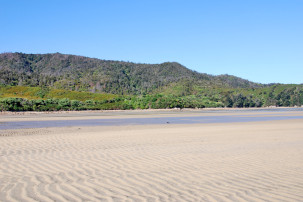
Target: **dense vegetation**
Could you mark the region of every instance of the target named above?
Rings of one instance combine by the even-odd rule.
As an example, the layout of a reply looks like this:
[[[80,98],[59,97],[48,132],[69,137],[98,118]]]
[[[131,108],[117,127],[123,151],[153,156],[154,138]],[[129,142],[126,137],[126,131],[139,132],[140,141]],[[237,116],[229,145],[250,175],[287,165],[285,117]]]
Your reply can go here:
[[[102,60],[72,55],[54,54],[33,54],[11,53],[0,54],[0,84],[16,86],[48,87],[67,90],[97,92],[118,94],[122,95],[127,94],[139,95],[145,93],[150,93],[158,88],[174,82],[178,82],[184,80],[188,80],[204,86],[211,86],[213,85],[225,87],[256,87],[260,85],[235,77],[226,75],[218,76],[213,76],[192,71],[177,63],[149,64],[139,64],[126,62]]]
[[[5,53],[0,55],[0,111],[23,111],[76,110],[99,109],[137,109],[160,108],[193,108],[216,107],[251,107],[274,106],[303,106],[303,85],[288,85],[278,84],[264,85],[255,83],[236,77],[228,75],[213,76],[192,71],[177,63],[149,64],[140,64],[116,61],[109,61],[71,55],[55,54],[39,54]]]

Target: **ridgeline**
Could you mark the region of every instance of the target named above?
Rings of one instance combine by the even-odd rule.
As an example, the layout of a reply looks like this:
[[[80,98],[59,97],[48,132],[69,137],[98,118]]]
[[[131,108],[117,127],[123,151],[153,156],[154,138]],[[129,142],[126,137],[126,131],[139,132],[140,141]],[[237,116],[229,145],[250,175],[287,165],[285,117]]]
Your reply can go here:
[[[141,64],[128,62],[104,60],[79,56],[56,53],[48,54],[2,53],[0,57],[0,111],[22,111],[75,110],[98,109],[133,109],[168,108],[238,107],[286,106],[303,106],[303,85],[287,84],[259,84],[233,76],[227,75],[215,76],[190,70],[176,62],[168,62],[160,64]]]

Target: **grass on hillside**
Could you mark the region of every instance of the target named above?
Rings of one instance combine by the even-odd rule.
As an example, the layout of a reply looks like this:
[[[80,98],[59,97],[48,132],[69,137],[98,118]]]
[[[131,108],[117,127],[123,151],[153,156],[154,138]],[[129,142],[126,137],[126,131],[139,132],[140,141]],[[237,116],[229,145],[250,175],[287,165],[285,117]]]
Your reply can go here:
[[[43,99],[56,98],[58,99],[67,98],[71,100],[77,100],[81,101],[92,100],[97,101],[108,100],[113,99],[119,97],[116,95],[103,93],[103,94],[98,93],[84,92],[70,91],[66,90],[54,89],[43,88],[37,87],[15,86],[5,86],[7,87],[2,86],[1,88],[0,86],[0,98],[16,98],[37,99]]]

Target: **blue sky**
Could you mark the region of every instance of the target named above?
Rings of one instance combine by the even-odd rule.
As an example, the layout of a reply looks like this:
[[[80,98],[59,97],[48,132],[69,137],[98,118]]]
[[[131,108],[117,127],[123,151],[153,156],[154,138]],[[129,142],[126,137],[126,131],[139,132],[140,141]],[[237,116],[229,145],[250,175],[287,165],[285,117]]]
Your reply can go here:
[[[0,52],[49,53],[58,52],[68,54],[74,54],[103,59],[118,60],[145,63],[160,63],[168,61],[176,61],[193,70],[216,75],[227,74],[238,76],[252,81],[264,83],[303,83],[303,0],[297,0],[181,0],[85,0],[0,0],[0,20],[1,24],[0,39]]]

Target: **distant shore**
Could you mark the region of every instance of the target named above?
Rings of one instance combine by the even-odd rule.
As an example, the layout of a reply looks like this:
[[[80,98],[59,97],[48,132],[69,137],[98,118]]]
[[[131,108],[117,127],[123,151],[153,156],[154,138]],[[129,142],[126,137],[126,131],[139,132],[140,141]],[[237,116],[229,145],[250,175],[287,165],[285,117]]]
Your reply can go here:
[[[74,110],[68,111],[24,111],[16,112],[6,111],[2,111],[1,110],[0,115],[21,115],[40,114],[64,114],[75,113],[79,114],[84,113],[100,113],[105,112],[103,113],[109,112],[107,113],[116,112],[169,112],[190,111],[227,111],[225,110],[234,111],[257,110],[276,109],[303,109],[303,106],[299,107],[300,106],[292,107],[282,107],[270,106],[268,107],[264,107],[254,108],[256,107],[248,108],[195,108],[185,108],[179,109],[181,108],[163,109],[143,109],[123,110],[88,110],[72,111]]]

